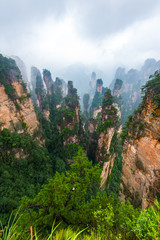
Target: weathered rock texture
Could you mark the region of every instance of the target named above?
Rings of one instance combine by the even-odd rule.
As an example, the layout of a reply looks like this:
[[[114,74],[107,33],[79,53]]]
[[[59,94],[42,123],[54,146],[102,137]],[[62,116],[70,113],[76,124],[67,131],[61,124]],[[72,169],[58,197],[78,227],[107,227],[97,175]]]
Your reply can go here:
[[[54,85],[53,87],[54,83],[52,79],[50,71],[49,71],[45,69],[44,71],[43,69],[43,79],[45,83],[47,90],[47,92],[50,96],[53,91]]]
[[[78,144],[79,142],[79,132],[81,123],[80,122],[79,107],[79,103],[78,99],[77,90],[73,87],[73,83],[72,81],[68,81],[68,93],[65,99],[65,105],[64,109],[62,108],[59,109],[60,116],[60,120],[61,121],[57,122],[57,127],[61,133],[63,137],[64,142],[63,140],[64,145],[71,144]]]
[[[114,154],[109,156],[109,160],[108,162],[104,162],[103,164],[103,168],[101,174],[102,181],[101,182],[101,188],[104,189],[105,189],[106,184],[108,179],[108,176],[111,174],[115,159],[115,158],[117,154],[115,152]]]
[[[113,90],[113,96],[117,98],[119,98],[121,95],[121,90],[123,82],[122,80],[118,79],[116,79]]]
[[[114,134],[116,128],[117,118],[117,112],[114,106],[113,105],[113,98],[109,90],[105,93],[104,98],[102,105],[101,121],[101,125],[99,127],[99,131],[98,144],[96,156],[97,162],[98,160],[101,164],[102,163],[107,160],[106,157],[109,153],[111,141]]]
[[[106,91],[102,105],[101,122],[100,126],[99,127],[99,132],[97,148],[96,153],[96,161],[100,162],[103,167],[102,176],[102,181],[101,185],[103,188],[111,171],[114,163],[115,156],[112,156],[112,154],[110,154],[110,148],[112,139],[114,135],[116,129],[117,119],[117,111],[113,105],[113,97],[109,89],[108,91]]]
[[[22,133],[26,131],[30,133],[31,134],[33,134],[34,130],[38,127],[39,123],[37,119],[33,104],[31,99],[29,95],[28,94],[27,90],[22,83],[22,80],[18,77],[20,77],[20,73],[18,69],[15,64],[14,69],[9,69],[7,73],[7,76],[5,82],[5,87],[1,80],[0,85],[0,129],[7,128],[11,131],[16,131],[20,133]],[[12,94],[12,96],[7,95],[6,90],[8,87],[14,90]]]
[[[153,203],[155,199],[155,194],[160,191],[160,109],[155,107],[148,95],[143,102],[141,110],[136,114],[132,117],[131,122],[129,128],[128,136],[125,141],[124,147],[123,160],[123,164],[121,184],[121,197],[129,197],[132,202],[136,205],[140,205],[144,208]]]

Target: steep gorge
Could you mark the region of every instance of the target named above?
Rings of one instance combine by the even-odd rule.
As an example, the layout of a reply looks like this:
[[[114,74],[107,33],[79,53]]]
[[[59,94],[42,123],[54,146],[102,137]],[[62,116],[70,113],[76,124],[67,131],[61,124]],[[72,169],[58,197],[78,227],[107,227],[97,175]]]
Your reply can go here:
[[[84,109],[85,117],[81,114],[78,94],[73,85],[73,81],[68,81],[68,93],[66,90],[66,85],[62,79],[58,78],[53,81],[50,71],[44,69],[42,77],[40,71],[33,66],[31,71],[32,79],[30,86],[31,95],[22,79],[21,74],[14,61],[1,56],[0,75],[0,158],[1,165],[0,176],[0,181],[2,184],[2,200],[0,204],[0,213],[9,214],[11,210],[17,206],[22,196],[26,195],[30,197],[35,196],[47,179],[53,177],[56,172],[63,173],[70,168],[79,149],[83,148],[85,153],[94,164],[100,163],[101,167],[101,190],[104,189],[109,197],[112,192],[116,198],[119,193],[121,178],[121,191],[120,198],[130,198],[130,201],[136,206],[141,206],[144,208],[153,203],[157,196],[159,197],[160,181],[160,164],[159,160],[160,150],[160,111],[159,88],[160,76],[159,72],[155,74],[152,84],[145,87],[145,94],[143,102],[140,107],[129,120],[127,130],[121,134],[125,137],[123,148],[123,162],[122,179],[121,177],[122,159],[121,155],[122,151],[120,136],[122,129],[121,118],[123,101],[122,103],[121,90],[123,87],[123,83],[120,79],[116,79],[112,95],[110,90],[103,87],[103,82],[101,78],[97,80],[95,95],[89,113],[89,94],[86,94],[84,99],[85,107]],[[95,86],[95,74],[93,74],[93,82]],[[35,137],[37,133],[40,137]]]

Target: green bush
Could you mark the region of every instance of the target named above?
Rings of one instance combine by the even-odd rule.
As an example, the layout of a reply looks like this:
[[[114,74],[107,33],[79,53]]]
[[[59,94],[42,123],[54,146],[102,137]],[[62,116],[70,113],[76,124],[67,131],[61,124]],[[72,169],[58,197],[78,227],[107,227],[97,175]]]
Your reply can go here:
[[[21,84],[24,92],[27,92],[27,84],[22,81],[21,80]]]
[[[106,129],[113,126],[114,124],[115,123],[111,120],[108,120],[106,121],[102,124],[99,125],[97,129],[99,132],[105,131]]]
[[[138,239],[152,240],[153,239],[157,240],[160,239],[160,233],[159,229],[160,225],[160,203],[157,201],[156,201],[154,206],[144,210],[141,210],[141,212],[139,216],[136,220],[135,224],[133,227],[132,231],[135,232],[136,235]]]
[[[147,82],[142,88],[142,93],[145,94],[144,99],[149,93],[149,95],[152,99],[152,100],[154,104],[156,109],[156,106],[160,106],[160,72],[159,70],[155,72],[153,76],[152,74],[150,77],[151,80],[147,81]]]

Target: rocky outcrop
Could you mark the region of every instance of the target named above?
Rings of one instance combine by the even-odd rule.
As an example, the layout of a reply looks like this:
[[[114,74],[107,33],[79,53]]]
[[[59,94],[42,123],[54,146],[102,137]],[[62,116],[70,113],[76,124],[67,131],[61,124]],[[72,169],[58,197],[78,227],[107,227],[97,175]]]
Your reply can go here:
[[[64,145],[71,144],[78,144],[80,135],[79,137],[80,124],[79,105],[78,97],[77,92],[77,88],[76,90],[73,86],[73,82],[72,81],[68,81],[68,93],[64,100],[65,100],[65,106],[59,108],[58,111],[59,120],[57,122],[57,127],[63,138],[63,141]]]
[[[104,189],[105,189],[109,174],[110,175],[112,171],[112,169],[115,161],[115,157],[118,155],[115,153],[114,154],[109,156],[109,161],[103,163],[103,168],[101,174],[101,179],[102,177],[101,184],[101,188]]]
[[[104,99],[102,104],[101,123],[98,127],[99,134],[98,139],[98,141],[96,153],[96,161],[100,162],[103,167],[102,176],[102,181],[101,186],[104,186],[111,171],[114,163],[115,156],[112,156],[112,154],[110,154],[110,148],[112,139],[114,135],[116,129],[117,119],[117,111],[113,105],[113,97],[110,90],[107,90],[104,96]]]
[[[123,82],[122,80],[118,79],[116,79],[113,90],[113,96],[117,98],[119,98],[121,95],[121,90]]]
[[[40,75],[38,71],[37,73],[36,82],[36,88],[35,90],[38,101],[38,105],[41,111],[43,117],[48,121],[49,121],[50,110],[49,109],[49,100],[45,89],[41,75],[41,73]]]
[[[88,121],[88,126],[87,124],[88,130],[89,142],[88,155],[92,160],[100,162],[103,167],[102,176],[102,186],[104,187],[108,177],[111,172],[114,162],[116,155],[111,154],[110,150],[111,142],[116,130],[118,117],[117,114],[119,111],[119,118],[121,113],[119,99],[121,99],[120,92],[122,84],[122,80],[117,80],[115,87],[114,94],[114,98],[111,94],[111,91],[102,87],[103,82],[100,78],[97,82],[97,89],[91,106],[90,113],[91,117]],[[122,126],[119,130],[121,131]]]
[[[32,67],[31,70],[31,93],[32,99],[36,107],[39,107],[41,111],[43,117],[48,121],[49,121],[50,111],[54,110],[52,109],[61,107],[61,104],[63,97],[66,93],[66,86],[65,82],[61,79],[57,77],[55,81],[55,83],[52,79],[50,71],[46,70],[47,69],[43,70],[43,80],[40,72],[36,67]]]
[[[137,206],[142,206],[142,208],[146,208],[149,205],[153,205],[156,195],[156,194],[160,192],[160,128],[160,109],[155,103],[151,95],[155,96],[151,89],[147,94],[144,99],[141,107],[136,114],[130,118],[129,125],[128,133],[124,143],[123,164],[121,184],[121,193],[120,197],[125,198],[130,198],[133,204]]]
[[[121,95],[123,99],[122,118],[122,122],[124,123],[127,119],[129,115],[133,113],[133,111],[137,108],[141,101],[141,87],[145,84],[149,77],[153,73],[160,68],[160,61],[156,61],[155,59],[147,59],[142,67],[139,71],[135,69],[130,69],[127,73],[124,68],[118,68],[115,74],[115,77],[113,81],[110,86],[113,90],[116,79],[121,79],[123,82],[122,90],[121,91]]]
[[[96,73],[94,72],[92,72],[91,76],[90,87],[92,91],[95,87],[96,83]]]
[[[73,94],[73,81],[68,81],[68,96],[72,96]]]
[[[98,126],[98,119],[92,118],[90,118],[87,123],[87,127],[89,140],[88,151],[87,149],[89,159],[92,159],[93,162],[96,162],[96,153],[98,138],[97,128]]]
[[[56,79],[54,83],[54,87],[53,91],[56,92],[58,90],[59,90],[61,95],[67,95],[65,94],[66,92],[66,85],[64,88],[64,81],[61,79],[57,77],[56,78]]]
[[[123,104],[122,98],[121,95],[121,91],[123,83],[123,81],[119,79],[116,79],[115,84],[113,90],[113,94],[114,100],[112,101],[114,101],[113,105],[117,110],[117,115],[119,118],[120,121],[121,119],[121,115]]]
[[[87,117],[88,116],[89,102],[90,97],[89,94],[84,94],[83,97],[83,105],[84,113]]]
[[[54,85],[51,75],[50,71],[49,71],[45,69],[43,71],[43,79],[45,83],[47,90],[47,92],[50,96],[53,91],[54,87],[53,85]]]
[[[37,86],[35,85],[37,85],[36,81],[37,83],[37,78],[42,78],[41,75],[40,70],[37,68],[33,66],[31,68],[31,74],[29,88],[31,95],[32,100],[34,104],[36,107],[40,105],[37,97],[36,90]]]
[[[20,72],[15,63],[12,59],[10,59],[4,58],[1,54],[0,58],[1,62],[4,62],[1,68],[5,67],[0,72],[0,125],[0,129],[8,128],[11,132],[16,131],[19,133],[27,132],[31,134],[33,134],[34,130],[38,127],[39,123],[37,119],[33,104],[24,82],[22,82],[21,76]]]
[[[99,117],[100,117],[100,114],[102,110],[102,101],[104,96],[104,92],[108,89],[103,87],[103,83],[102,79],[98,79],[96,83],[96,91],[91,105],[90,110],[90,116],[94,118]]]
[[[97,79],[96,92],[99,92],[101,95],[102,93],[103,82],[102,79]]]

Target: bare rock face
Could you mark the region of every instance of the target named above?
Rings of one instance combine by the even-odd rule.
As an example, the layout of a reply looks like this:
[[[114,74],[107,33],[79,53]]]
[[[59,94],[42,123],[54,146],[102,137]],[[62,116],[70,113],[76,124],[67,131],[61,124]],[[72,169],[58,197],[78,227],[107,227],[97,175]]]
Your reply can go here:
[[[113,96],[119,98],[121,95],[121,90],[123,82],[122,80],[118,79],[117,78],[113,89]]]
[[[111,173],[114,162],[115,156],[110,155],[110,148],[112,139],[114,135],[116,129],[117,117],[117,111],[113,105],[113,97],[110,90],[107,90],[104,96],[104,99],[102,104],[101,123],[99,127],[99,132],[97,148],[96,153],[96,161],[100,162],[103,167],[102,174],[101,173],[102,180],[101,185],[102,189],[104,187],[110,173]]]
[[[132,118],[133,126],[129,128],[128,137],[125,142],[124,146],[123,161],[122,177],[121,182],[121,197],[125,198],[129,197],[134,204],[138,206],[141,205],[144,209],[149,205],[153,204],[155,197],[156,192],[159,192],[160,188],[160,109],[155,107],[149,96],[144,101],[142,106],[145,106]]]
[[[102,93],[103,82],[102,79],[98,79],[97,82],[96,89],[97,93],[98,91],[101,95]]]
[[[26,85],[24,84],[20,78],[20,73],[15,63],[13,62],[12,61],[12,65],[7,65],[11,67],[10,68],[10,69],[5,70],[5,80],[3,83],[3,79],[0,79],[0,129],[8,128],[11,132],[16,131],[20,133],[27,132],[31,134],[32,135],[35,129],[38,127],[39,123],[37,119],[33,104],[31,100],[30,96],[27,91]],[[6,64],[10,64],[7,62],[13,60],[7,60],[5,57]]]
[[[97,118],[99,115],[100,117],[100,115],[102,111],[102,107],[100,105],[98,109],[94,108],[93,111],[93,118]]]
[[[109,160],[108,162],[104,162],[103,164],[103,168],[101,174],[102,181],[101,182],[101,188],[104,189],[105,189],[105,186],[109,175],[111,174],[115,159],[116,155],[114,152],[113,156],[111,156],[110,155]]]
[[[110,90],[109,90],[105,93],[104,98],[102,105],[101,121],[101,125],[99,127],[99,131],[98,144],[96,156],[97,161],[101,162],[102,164],[105,160],[106,162],[105,155],[106,157],[108,153],[109,155],[110,144],[116,128],[117,116],[117,112],[114,106],[113,105],[113,97],[111,94]]]
[[[50,71],[49,71],[45,69],[44,71],[43,69],[43,79],[46,85],[47,91],[47,92],[50,96],[53,90],[53,85],[54,83],[52,79]]]

